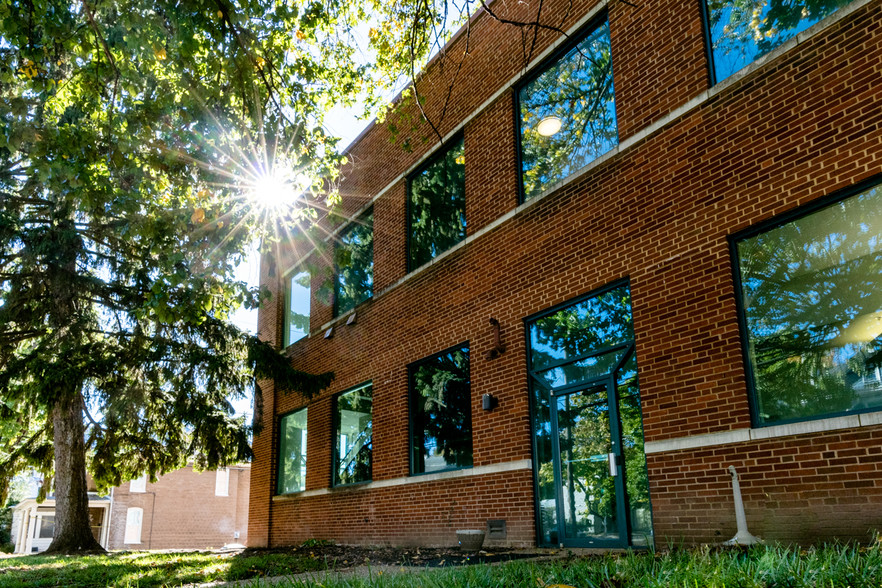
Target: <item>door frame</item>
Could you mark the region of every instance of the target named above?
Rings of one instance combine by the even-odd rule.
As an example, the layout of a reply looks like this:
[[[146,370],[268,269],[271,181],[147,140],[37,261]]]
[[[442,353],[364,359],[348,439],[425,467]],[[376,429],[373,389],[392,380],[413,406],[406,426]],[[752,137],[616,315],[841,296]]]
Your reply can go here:
[[[616,375],[636,353],[634,340],[600,349],[555,363],[561,365],[607,353],[619,348],[625,349],[623,355],[608,374],[552,390],[538,380],[530,368],[532,364],[530,326],[540,319],[577,304],[623,286],[631,290],[629,278],[625,277],[581,295],[524,318],[525,350],[529,395],[531,442],[534,495],[534,521],[538,545],[554,547],[597,548],[624,548],[632,546],[632,532],[625,474],[621,424],[619,412]],[[619,538],[614,540],[590,539],[566,539],[564,532],[564,518],[561,510],[563,489],[561,474],[557,404],[557,398],[599,386],[606,388],[609,413],[611,446],[616,456],[616,517],[621,521]],[[552,544],[542,540],[539,475],[536,422],[537,411],[536,396],[539,390],[548,397],[551,420],[552,462],[554,473],[557,528],[558,543]],[[543,369],[554,367],[554,362]],[[631,313],[633,319],[633,305]]]

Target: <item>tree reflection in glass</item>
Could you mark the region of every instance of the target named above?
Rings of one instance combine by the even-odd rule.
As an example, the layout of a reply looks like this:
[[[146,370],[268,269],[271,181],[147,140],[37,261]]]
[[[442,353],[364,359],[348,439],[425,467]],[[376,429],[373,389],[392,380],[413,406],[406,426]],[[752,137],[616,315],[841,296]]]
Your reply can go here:
[[[341,485],[369,481],[372,476],[372,386],[369,384],[360,388],[341,394],[336,400],[336,421],[337,427],[336,450],[335,484]]]
[[[616,146],[618,142],[609,29],[608,24],[604,22],[591,31],[587,37],[522,88],[519,93],[522,177],[524,198],[528,199],[537,195],[554,183],[567,177]]]
[[[776,48],[846,4],[850,0],[707,0],[707,4],[715,77],[717,82],[721,81]]]
[[[305,489],[306,464],[307,420],[307,409],[305,408],[282,417],[280,425],[280,437],[277,493],[283,494],[301,491]]]
[[[882,189],[875,187],[808,215],[740,241],[737,248],[742,290],[742,301],[749,342],[748,355],[753,374],[756,397],[756,419],[762,424],[811,418],[846,412],[882,408],[882,260]]]
[[[373,275],[373,220],[372,211],[369,212],[354,222],[339,235],[339,240],[334,250],[336,272],[335,289],[335,316],[344,313],[366,300],[372,297]]]
[[[463,142],[462,137],[446,151],[411,178],[408,192],[409,251],[408,268],[414,269],[426,263],[465,238],[466,223],[465,192],[465,170]]]
[[[469,374],[469,351],[466,346],[434,356],[411,367],[412,468],[415,474],[450,469],[472,466],[471,397]]]

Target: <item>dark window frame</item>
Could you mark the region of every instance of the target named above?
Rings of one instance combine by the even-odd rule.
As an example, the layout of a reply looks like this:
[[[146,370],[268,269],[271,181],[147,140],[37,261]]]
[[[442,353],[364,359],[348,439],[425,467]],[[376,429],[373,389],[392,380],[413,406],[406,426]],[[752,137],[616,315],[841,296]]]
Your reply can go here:
[[[309,414],[308,412],[309,404],[278,414],[276,420],[276,429],[277,433],[275,452],[274,450],[276,464],[274,492],[273,496],[291,496],[306,491],[306,475],[303,482],[304,489],[292,492],[282,493],[279,492],[280,479],[282,472],[282,461],[281,457],[282,437],[282,423],[285,418],[303,410],[307,410],[307,444],[309,439]]]
[[[561,58],[587,38],[591,33],[604,24],[609,24],[608,8],[604,7],[593,16],[568,39],[512,86],[513,90],[516,152],[518,205],[524,204],[527,200],[525,194],[523,172],[523,147],[522,134],[523,122],[521,118],[521,105],[520,94],[522,89],[537,79],[555,64],[559,62]],[[615,90],[613,94],[615,99]]]
[[[371,271],[372,282],[370,294],[351,308],[341,311],[339,307],[340,297],[340,269],[337,264],[337,249],[343,246],[340,239],[350,231],[355,229],[359,225],[361,220],[369,216],[371,217],[371,234],[373,240],[374,232],[373,204],[356,217],[350,220],[336,235],[337,240],[334,243],[332,251],[332,259],[334,272],[333,279],[333,317],[336,318],[346,313],[353,311],[359,306],[372,299],[374,294],[373,283],[374,257],[375,253],[372,242]]]
[[[339,454],[339,429],[340,427],[339,406],[338,402],[341,397],[347,394],[370,386],[373,391],[373,380],[368,380],[333,395],[332,400],[332,417],[333,421],[332,440],[333,446],[331,468],[331,487],[340,488],[371,483],[373,480],[373,455],[371,458],[371,478],[357,482],[339,483],[337,481]],[[371,423],[373,427],[373,399],[372,397],[371,408]],[[371,433],[371,445],[373,449],[373,438]]]
[[[453,147],[461,141],[463,145],[463,153],[465,152],[464,137],[464,131],[460,130],[437,148],[429,157],[406,177],[406,196],[405,200],[406,216],[406,241],[405,245],[406,267],[406,273],[410,273],[423,265],[429,264],[431,260],[418,265],[414,265],[411,255],[412,229],[412,210],[411,193],[413,180],[434,164],[446,156]],[[464,235],[462,239],[436,255],[434,259],[463,241],[468,235]],[[464,182],[463,189],[464,199],[467,199]]]
[[[747,319],[743,302],[743,286],[741,278],[741,269],[738,256],[738,243],[755,236],[770,231],[811,215],[830,206],[877,186],[882,190],[882,173],[835,191],[805,204],[758,222],[727,237],[728,243],[741,348],[742,362],[747,388],[749,409],[752,428],[762,428],[834,418],[844,416],[875,412],[882,412],[882,407],[843,411],[762,423],[757,412],[759,404],[756,386],[756,378],[750,358],[750,343]]]
[[[471,360],[472,356],[471,351],[470,340],[460,343],[413,362],[407,365],[408,379],[407,399],[408,403],[408,454],[409,476],[414,477],[470,469],[475,466],[454,466],[428,472],[414,472],[414,405],[413,398],[415,389],[414,384],[414,377],[416,369],[425,364],[429,363],[442,356],[452,352],[464,349],[468,351],[469,365],[469,420],[473,423],[472,409]],[[473,443],[474,437],[474,427],[471,431]],[[472,456],[474,456],[474,446],[472,442]]]

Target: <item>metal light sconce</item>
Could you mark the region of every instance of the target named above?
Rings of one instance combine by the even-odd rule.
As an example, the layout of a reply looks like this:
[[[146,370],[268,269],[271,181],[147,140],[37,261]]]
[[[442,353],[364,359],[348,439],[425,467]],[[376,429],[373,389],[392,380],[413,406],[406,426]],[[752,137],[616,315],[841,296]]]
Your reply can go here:
[[[497,358],[506,351],[506,346],[501,341],[501,330],[499,321],[496,319],[491,317],[489,320],[490,325],[494,328],[494,347],[487,352],[486,356],[489,361]]]
[[[498,399],[491,394],[486,393],[482,395],[482,409],[486,411],[490,411],[498,405]]]

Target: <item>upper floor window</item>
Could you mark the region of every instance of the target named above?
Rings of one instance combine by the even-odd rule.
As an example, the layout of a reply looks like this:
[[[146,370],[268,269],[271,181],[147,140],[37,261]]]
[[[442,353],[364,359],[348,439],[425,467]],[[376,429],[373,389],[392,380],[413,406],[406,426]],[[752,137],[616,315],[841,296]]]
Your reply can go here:
[[[308,272],[304,271],[290,274],[285,281],[285,307],[283,333],[283,346],[286,347],[307,336],[310,329],[310,299],[311,295],[310,284],[310,276]]]
[[[521,87],[518,93],[520,126],[520,150],[523,196],[525,200],[540,194],[555,183],[571,175],[618,144],[609,27],[604,20],[591,28],[589,33],[575,45],[570,47]]]
[[[472,466],[471,396],[469,370],[469,347],[464,345],[443,352],[420,361],[410,366],[411,462],[412,473],[424,473]]]
[[[307,437],[307,407],[281,417],[280,423],[280,433],[277,494],[285,494],[305,490]]]
[[[372,297],[373,291],[373,212],[370,210],[340,233],[334,251],[334,257],[336,273],[335,280],[335,315],[342,314],[352,309],[362,302]]]
[[[411,177],[408,184],[408,269],[412,270],[426,263],[465,238],[466,233],[465,172],[463,139],[461,137]]]
[[[821,2],[801,0],[792,1],[774,0],[705,0],[707,27],[709,32],[713,74],[714,81],[718,83],[776,48],[846,4],[851,0],[826,0]]]
[[[339,395],[336,400],[336,421],[335,476],[334,483],[338,485],[370,481],[372,477],[372,384],[367,384]]]
[[[854,412],[882,409],[882,186],[873,186],[822,208],[817,206],[795,218],[756,229],[734,239],[734,249],[740,281],[740,300],[755,423],[762,425],[825,417]]]
[[[216,471],[216,478],[215,495],[224,497],[229,496],[229,477],[230,472],[228,468],[223,468]]]

